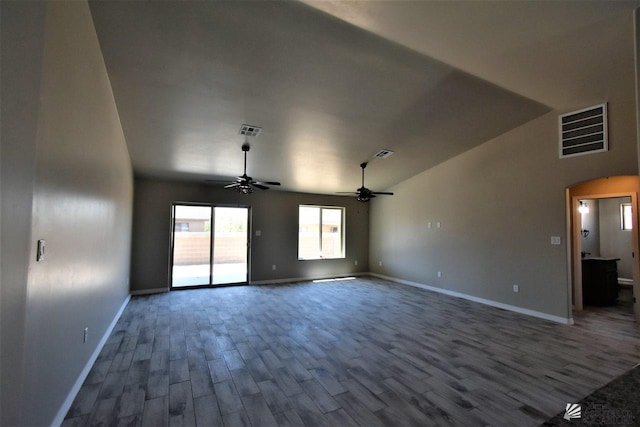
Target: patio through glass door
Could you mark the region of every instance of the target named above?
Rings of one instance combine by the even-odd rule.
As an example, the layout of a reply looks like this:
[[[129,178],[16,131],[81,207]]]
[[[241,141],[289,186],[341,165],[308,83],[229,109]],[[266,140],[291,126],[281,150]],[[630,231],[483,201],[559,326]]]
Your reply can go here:
[[[179,288],[199,286],[212,286],[248,282],[249,207],[224,207],[204,205],[173,204],[171,267],[171,288]]]

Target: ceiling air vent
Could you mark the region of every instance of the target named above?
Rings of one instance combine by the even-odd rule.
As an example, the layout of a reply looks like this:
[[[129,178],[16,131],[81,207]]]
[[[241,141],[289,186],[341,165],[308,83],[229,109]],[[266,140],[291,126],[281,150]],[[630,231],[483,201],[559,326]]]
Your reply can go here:
[[[239,134],[242,135],[251,137],[255,137],[259,135],[259,134],[262,129],[261,127],[245,124],[243,124],[240,129]]]
[[[385,159],[394,154],[394,151],[386,149],[382,149],[374,155],[374,157],[379,158]]]
[[[566,114],[559,116],[560,152],[560,158],[606,151],[608,150],[607,121],[607,103]]]

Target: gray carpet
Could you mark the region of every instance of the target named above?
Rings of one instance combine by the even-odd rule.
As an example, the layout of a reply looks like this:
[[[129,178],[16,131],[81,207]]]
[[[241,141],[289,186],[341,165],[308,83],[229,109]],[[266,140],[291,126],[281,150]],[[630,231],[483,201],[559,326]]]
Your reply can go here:
[[[580,415],[578,418],[578,408],[572,408],[576,418],[572,418],[564,411],[541,425],[544,426],[636,426],[640,425],[640,364],[578,402]]]

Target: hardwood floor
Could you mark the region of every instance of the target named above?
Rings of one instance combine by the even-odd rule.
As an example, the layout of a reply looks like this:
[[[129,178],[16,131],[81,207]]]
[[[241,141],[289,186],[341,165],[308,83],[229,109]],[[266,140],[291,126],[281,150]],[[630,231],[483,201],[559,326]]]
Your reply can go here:
[[[424,426],[428,425],[495,426],[536,426],[640,362],[640,330],[630,318],[606,311],[581,313],[575,326],[562,325],[419,289],[367,277],[342,281],[264,286],[248,286],[182,291],[132,298],[70,409],[63,426],[121,425],[126,426]]]

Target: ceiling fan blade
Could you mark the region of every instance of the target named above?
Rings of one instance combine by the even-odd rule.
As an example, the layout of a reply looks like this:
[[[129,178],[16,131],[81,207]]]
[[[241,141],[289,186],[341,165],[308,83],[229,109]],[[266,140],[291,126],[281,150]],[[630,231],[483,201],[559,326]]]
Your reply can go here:
[[[208,179],[204,181],[208,183],[229,183],[229,180],[216,180]]]
[[[351,192],[337,192],[334,194],[357,194],[359,193],[355,192],[349,191]]]
[[[236,187],[241,184],[237,183],[232,183],[225,186],[222,188],[231,188]]]
[[[282,184],[278,182],[264,181],[255,181],[254,183],[265,185],[279,186]]]
[[[249,184],[257,188],[264,190],[268,190],[269,188],[269,187],[259,184],[255,182],[253,182]]]
[[[379,195],[392,195],[395,193],[389,192],[372,192],[372,194]]]

